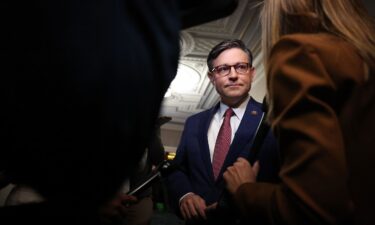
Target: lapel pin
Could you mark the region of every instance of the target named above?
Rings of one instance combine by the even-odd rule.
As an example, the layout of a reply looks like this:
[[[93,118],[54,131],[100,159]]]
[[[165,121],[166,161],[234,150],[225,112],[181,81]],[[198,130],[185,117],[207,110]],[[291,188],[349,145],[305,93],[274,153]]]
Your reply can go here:
[[[251,110],[251,115],[256,116],[257,115],[257,111],[253,110],[252,112]]]

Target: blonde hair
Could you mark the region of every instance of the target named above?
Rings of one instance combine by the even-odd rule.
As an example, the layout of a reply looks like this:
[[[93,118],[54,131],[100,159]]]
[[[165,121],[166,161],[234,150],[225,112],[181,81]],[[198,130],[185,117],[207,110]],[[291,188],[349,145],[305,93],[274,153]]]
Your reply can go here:
[[[272,46],[279,40],[282,35],[293,33],[304,33],[325,32],[334,34],[346,40],[356,47],[358,52],[369,66],[375,69],[375,28],[373,18],[368,14],[359,0],[264,0],[261,16],[262,24],[262,45],[264,52],[266,65]]]

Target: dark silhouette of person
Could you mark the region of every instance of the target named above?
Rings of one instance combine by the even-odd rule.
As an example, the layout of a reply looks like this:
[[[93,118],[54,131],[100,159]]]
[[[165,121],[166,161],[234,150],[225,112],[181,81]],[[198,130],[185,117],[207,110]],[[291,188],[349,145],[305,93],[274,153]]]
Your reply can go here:
[[[0,218],[11,217],[13,224],[36,221],[40,224],[75,224],[98,224],[97,214],[98,208],[115,194],[125,178],[132,174],[150,139],[164,94],[176,73],[179,54],[179,31],[187,26],[182,20],[186,17],[185,10],[179,7],[179,0],[150,1],[144,0],[85,1],[67,0],[45,1],[21,1],[6,1],[1,3],[0,14],[2,33],[0,40],[0,59],[2,71],[0,83],[0,98],[2,104],[0,135],[2,144],[1,148],[0,169],[12,183],[30,186],[47,200],[42,203],[0,208]],[[202,17],[188,26],[208,21]]]

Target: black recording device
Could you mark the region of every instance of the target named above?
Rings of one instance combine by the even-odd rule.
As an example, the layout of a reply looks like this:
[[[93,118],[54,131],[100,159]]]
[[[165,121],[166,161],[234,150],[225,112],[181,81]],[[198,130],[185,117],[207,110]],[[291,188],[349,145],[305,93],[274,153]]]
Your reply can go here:
[[[262,107],[262,111],[263,111],[261,119],[254,136],[251,147],[249,157],[246,159],[251,163],[249,164],[253,165],[258,157],[260,150],[265,139],[270,129],[270,126],[266,119],[268,111],[268,105],[266,101],[266,96],[263,100]]]
[[[155,183],[159,181],[163,178],[167,176],[174,171],[179,168],[177,165],[172,163],[172,161],[168,160],[164,160],[163,162],[159,164],[153,172],[145,179],[128,192],[126,194],[128,195],[132,195],[137,196],[145,190],[152,186]]]

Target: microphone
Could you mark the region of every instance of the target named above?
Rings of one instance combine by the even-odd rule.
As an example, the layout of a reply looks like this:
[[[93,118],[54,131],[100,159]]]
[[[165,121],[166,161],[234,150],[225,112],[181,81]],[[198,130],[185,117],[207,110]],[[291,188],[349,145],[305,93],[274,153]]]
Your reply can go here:
[[[258,157],[260,150],[265,139],[270,129],[270,125],[269,124],[266,120],[268,111],[268,105],[265,96],[262,103],[262,111],[263,111],[261,119],[256,130],[255,135],[252,141],[250,152],[250,153],[247,159],[250,163],[252,165],[253,165]]]
[[[179,165],[175,163],[174,163],[170,160],[165,160],[159,164],[156,168],[154,172],[152,173],[146,178],[132,189],[125,194],[130,195],[138,196],[140,193],[150,187],[155,183],[160,180],[164,177],[168,176],[171,173],[179,169],[181,169]]]

